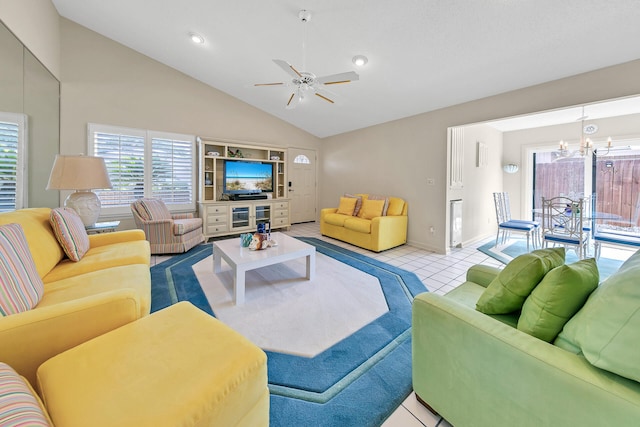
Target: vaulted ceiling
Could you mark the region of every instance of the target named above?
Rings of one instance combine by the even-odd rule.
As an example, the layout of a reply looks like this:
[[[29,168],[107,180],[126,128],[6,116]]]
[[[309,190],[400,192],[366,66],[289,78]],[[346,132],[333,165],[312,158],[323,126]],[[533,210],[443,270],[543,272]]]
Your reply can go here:
[[[319,137],[325,137],[633,60],[640,58],[640,3],[636,0],[446,0],[272,0],[199,0],[177,1],[127,0],[52,0],[60,15],[67,18],[309,132]],[[359,80],[346,84],[332,85],[330,89],[338,98],[334,105],[316,96],[307,96],[294,110],[285,108],[293,88],[284,86],[255,87],[253,83],[288,82],[293,79],[274,63],[273,59],[286,60],[298,70],[313,73],[317,76],[353,71],[359,73]],[[365,55],[369,62],[363,67],[357,67],[351,60],[356,55]],[[311,11],[311,20],[305,24],[297,16],[302,8]],[[190,40],[190,33],[200,34],[206,42],[198,46]]]

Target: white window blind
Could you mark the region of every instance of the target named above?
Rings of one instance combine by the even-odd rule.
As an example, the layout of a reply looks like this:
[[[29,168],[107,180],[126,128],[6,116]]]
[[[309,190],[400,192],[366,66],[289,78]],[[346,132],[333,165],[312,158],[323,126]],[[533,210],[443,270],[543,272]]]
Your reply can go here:
[[[194,146],[193,141],[171,138],[155,133],[151,133],[152,149],[152,196],[163,199],[167,204],[175,204],[179,205],[191,203],[194,199]]]
[[[195,136],[164,133],[137,129],[129,129],[97,124],[89,124],[89,153],[104,158],[112,184],[112,189],[96,191],[101,200],[103,212],[114,215],[129,214],[131,202],[143,197],[161,198],[171,211],[186,210],[195,210],[194,190],[195,186]]]
[[[22,114],[0,112],[0,212],[11,211],[25,207],[23,202],[26,198],[25,164],[26,148],[25,142],[26,138],[26,116]]]

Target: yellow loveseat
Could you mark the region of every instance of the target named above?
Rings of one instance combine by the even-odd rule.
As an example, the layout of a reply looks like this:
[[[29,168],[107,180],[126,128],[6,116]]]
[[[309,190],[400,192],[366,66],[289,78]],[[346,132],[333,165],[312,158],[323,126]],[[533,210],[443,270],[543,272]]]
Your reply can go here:
[[[74,262],[68,259],[57,240],[49,221],[51,208],[31,208],[0,214],[0,225],[17,223],[21,225],[38,273],[44,284],[44,294],[35,307],[28,311],[0,317],[0,361],[6,362],[34,385],[38,366],[51,357],[77,345],[149,314],[151,294],[150,265],[150,248],[142,230],[130,230],[89,236],[90,248],[80,261]]]
[[[321,210],[320,219],[320,229],[322,235],[330,237],[373,251],[378,252],[398,246],[406,243],[407,239],[408,211],[408,205],[405,200],[395,197],[381,198],[374,200],[369,198],[369,194],[357,194],[349,197],[341,197],[341,205],[337,208],[326,208]],[[355,199],[354,210],[350,212],[351,204],[346,200],[346,210],[344,209],[345,199]],[[383,211],[386,205],[386,212]],[[360,200],[358,205],[358,196]]]

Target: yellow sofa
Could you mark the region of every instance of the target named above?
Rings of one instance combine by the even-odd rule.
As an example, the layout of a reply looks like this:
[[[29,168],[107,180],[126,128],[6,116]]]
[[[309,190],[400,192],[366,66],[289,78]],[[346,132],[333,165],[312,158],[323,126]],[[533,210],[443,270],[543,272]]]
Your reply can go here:
[[[28,311],[0,318],[0,359],[34,384],[38,366],[51,357],[92,338],[105,333],[149,314],[151,294],[150,263],[150,248],[141,229],[93,235],[89,235],[90,249],[78,262],[69,261],[57,240],[49,221],[51,208],[31,208],[0,214],[0,225],[15,223],[21,224],[38,273],[44,284],[44,294],[36,306]]]
[[[0,426],[5,415],[20,425],[54,425],[60,427],[135,427],[180,426],[186,427],[229,426],[266,427],[269,423],[269,392],[267,384],[267,357],[263,351],[226,325],[187,302],[181,302],[83,343],[44,362],[37,371],[37,387],[32,387],[9,367],[0,363]],[[35,422],[39,417],[41,424]]]
[[[370,219],[363,217],[362,210],[355,216],[337,212],[339,208],[326,208],[321,210],[320,219],[320,229],[322,235],[330,237],[373,251],[378,252],[398,246],[406,243],[407,239],[408,213],[408,205],[405,200],[395,197],[388,197],[387,216],[376,216]],[[369,199],[369,194],[355,194],[362,198],[363,204]]]

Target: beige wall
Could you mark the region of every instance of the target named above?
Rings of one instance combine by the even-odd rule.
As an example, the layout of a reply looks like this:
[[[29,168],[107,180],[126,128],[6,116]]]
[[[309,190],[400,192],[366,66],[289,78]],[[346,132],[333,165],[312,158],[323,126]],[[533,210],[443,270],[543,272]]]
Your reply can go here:
[[[486,125],[477,125],[464,128],[464,187],[460,190],[449,190],[448,200],[463,199],[462,241],[463,247],[479,239],[495,233],[496,227],[496,219],[493,201],[493,192],[502,191],[503,185],[503,176],[501,159],[503,147],[502,133]],[[476,163],[478,142],[484,143],[488,151],[488,165],[479,168]],[[492,203],[487,203],[488,199]]]
[[[446,184],[447,171],[447,127],[485,121],[640,93],[640,60],[627,63],[439,110],[328,138],[322,142],[324,161],[320,175],[321,187],[320,206],[336,206],[338,194],[347,191],[386,193],[406,197],[409,203],[409,240],[412,244],[442,253],[448,250],[448,200],[456,198],[454,193],[450,194]],[[465,178],[464,189],[466,194],[472,195],[492,192],[493,179],[472,182]],[[493,206],[492,199],[464,203],[464,211],[486,210],[486,205]],[[463,232],[466,240],[471,241],[484,234],[484,222],[482,229],[474,229],[463,222]],[[426,186],[427,178],[435,178],[435,186]],[[469,162],[465,161],[465,177],[469,175]],[[436,228],[433,235],[428,231],[431,224]],[[492,167],[501,168],[501,162],[495,161]]]
[[[87,153],[87,123],[95,123],[244,141],[261,145],[273,145],[283,147],[296,147],[319,150],[320,139],[305,132],[228,95],[66,19],[61,19],[62,60],[61,153]]]
[[[59,16],[51,0],[0,0],[0,18],[7,26],[56,78],[60,79],[60,47]]]

